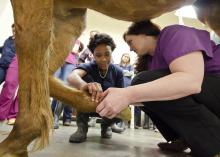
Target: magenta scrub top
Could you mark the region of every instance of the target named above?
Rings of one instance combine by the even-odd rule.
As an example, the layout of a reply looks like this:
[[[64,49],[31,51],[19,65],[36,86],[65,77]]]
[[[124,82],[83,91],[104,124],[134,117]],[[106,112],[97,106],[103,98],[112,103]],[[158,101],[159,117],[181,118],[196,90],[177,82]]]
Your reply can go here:
[[[193,28],[180,25],[173,25],[171,26],[165,27],[161,32],[159,36],[155,53],[151,61],[148,66],[149,66],[149,70],[169,69],[169,64],[175,59],[182,56],[195,51],[202,51],[203,53],[205,64],[205,72],[208,73],[216,73],[220,74],[220,46],[216,45],[210,39],[210,33],[204,30],[200,30]],[[193,67],[193,62],[192,65]]]

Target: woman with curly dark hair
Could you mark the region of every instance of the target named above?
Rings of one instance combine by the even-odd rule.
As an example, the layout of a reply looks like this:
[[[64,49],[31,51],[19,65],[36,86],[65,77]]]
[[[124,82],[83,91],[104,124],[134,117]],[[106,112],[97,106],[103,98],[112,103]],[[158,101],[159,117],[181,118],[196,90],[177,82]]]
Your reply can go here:
[[[72,72],[68,78],[70,84],[78,89],[84,90],[88,92],[91,96],[93,101],[99,102],[102,97],[102,92],[111,87],[115,87],[122,88],[124,84],[123,79],[123,74],[122,70],[118,66],[111,63],[112,53],[116,46],[112,38],[108,34],[99,33],[94,36],[89,42],[88,47],[93,54],[95,60],[89,63],[81,64]],[[98,116],[98,113],[87,113],[77,112],[77,124],[78,128],[76,132],[70,136],[69,141],[73,143],[80,143],[85,141],[87,137],[88,127],[88,121],[90,116]],[[103,117],[103,121],[101,124],[101,138],[111,138],[112,134],[111,125],[114,123],[119,121],[119,119],[115,119],[111,120]]]

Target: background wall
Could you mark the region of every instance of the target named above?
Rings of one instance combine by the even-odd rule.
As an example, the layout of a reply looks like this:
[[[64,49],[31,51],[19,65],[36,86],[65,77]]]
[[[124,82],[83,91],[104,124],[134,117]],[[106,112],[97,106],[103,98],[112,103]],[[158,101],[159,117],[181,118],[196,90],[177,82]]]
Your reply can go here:
[[[0,46],[3,45],[4,42],[6,38],[8,38],[11,34],[12,36],[11,27],[12,23],[13,25],[13,16],[12,9],[11,5],[10,0],[0,0]]]
[[[120,21],[106,16],[100,13],[90,10],[88,10],[87,19],[87,26],[85,30],[80,37],[80,40],[84,43],[85,47],[88,43],[89,37],[89,32],[93,30],[98,30],[99,32],[103,32],[108,34],[112,36],[115,41],[117,46],[114,52],[113,53],[113,60],[115,63],[119,63],[122,54],[126,52],[130,53],[132,57],[132,63],[135,61],[136,57],[135,53],[129,51],[129,49],[125,42],[123,41],[122,36],[124,32],[130,24],[130,22]],[[13,22],[13,15],[11,5],[9,0],[1,0],[0,3],[0,46],[1,46],[6,38],[11,35],[11,25]],[[168,25],[174,24],[178,24],[180,22],[179,21],[178,17],[173,14],[176,12],[171,12],[166,14],[165,14],[153,20],[155,22],[162,28]],[[183,18],[184,25],[191,26],[202,29],[208,29],[203,25],[198,21],[198,20],[194,19]]]

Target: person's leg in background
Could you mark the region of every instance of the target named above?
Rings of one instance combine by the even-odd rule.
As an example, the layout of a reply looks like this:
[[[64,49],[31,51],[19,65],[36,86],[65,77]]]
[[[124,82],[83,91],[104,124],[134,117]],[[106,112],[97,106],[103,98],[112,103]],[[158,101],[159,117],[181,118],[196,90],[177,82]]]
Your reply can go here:
[[[220,129],[220,119],[205,106],[202,104],[195,101],[191,95],[187,97],[170,101],[162,101],[148,102],[144,103],[144,108],[148,111],[152,112],[168,126],[181,137],[185,140],[192,151],[192,154],[197,157],[212,157],[220,152],[220,139],[219,135]],[[137,75],[133,80],[133,85],[152,81],[156,79],[160,78],[169,74],[169,72],[159,70],[161,71],[153,71],[143,72]],[[217,83],[219,87],[220,83]]]
[[[66,126],[70,126],[71,124],[72,115],[73,111],[73,108],[67,104],[62,103],[63,107],[64,105],[63,116],[63,125]],[[68,76],[73,70],[76,66],[76,65],[68,63],[65,63],[62,68],[61,74],[60,78],[64,81],[64,83],[68,85],[67,78]]]
[[[0,86],[5,80],[6,72],[6,68],[0,66]]]
[[[59,122],[60,114],[62,113],[63,107],[61,103],[57,100],[53,98],[51,105],[52,112],[54,117],[54,129],[58,129],[59,127]],[[58,69],[54,74],[54,76],[60,79],[61,75],[61,69],[62,67]]]
[[[63,103],[64,108],[63,113],[63,125],[66,126],[70,126],[71,124],[73,109],[74,108],[68,105]]]
[[[144,120],[143,129],[150,129],[150,120],[148,115],[146,113],[144,116]]]
[[[140,127],[141,127],[141,111],[140,107],[136,106],[134,108],[134,128],[137,129]]]
[[[0,96],[0,120],[4,120],[11,116],[9,115],[12,114],[17,114],[15,113],[11,113],[10,110],[13,105],[19,105],[16,103],[14,103],[14,100],[16,92],[18,85],[18,63],[16,55],[12,60],[11,64],[10,64],[6,74],[5,81],[5,82],[2,89]],[[15,108],[17,108],[16,106]]]
[[[7,119],[8,119],[8,123],[6,124],[10,125],[13,125],[15,122],[18,111],[18,102],[19,104],[18,100],[18,96],[16,96],[14,100],[12,105],[11,105]]]

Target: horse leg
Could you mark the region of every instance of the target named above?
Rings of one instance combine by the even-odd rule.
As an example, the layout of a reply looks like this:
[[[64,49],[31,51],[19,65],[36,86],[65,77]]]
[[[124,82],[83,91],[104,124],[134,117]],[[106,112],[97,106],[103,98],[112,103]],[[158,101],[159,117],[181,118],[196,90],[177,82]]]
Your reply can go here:
[[[74,42],[84,29],[85,25],[85,19],[86,9],[79,9],[73,8],[73,6],[69,4],[69,0],[64,1],[62,0],[56,0],[54,3],[54,41],[53,45],[54,51],[51,52],[49,72],[49,77],[50,95],[61,101],[73,106],[77,111],[90,112],[95,112],[97,103],[91,101],[91,99],[87,93],[81,91],[67,86],[61,81],[53,76],[53,73],[63,64],[64,60],[67,56],[71,49],[71,47]],[[130,111],[126,110],[125,112],[122,112],[121,117],[124,119],[130,119]]]
[[[95,111],[96,103],[92,102],[90,97],[86,93],[67,86],[61,81],[53,76],[54,72],[63,64],[65,59],[70,52],[75,40],[78,38],[85,27],[85,21],[86,9],[74,9],[69,7],[64,4],[69,1],[57,0],[54,3],[54,16],[53,20],[54,24],[54,31],[53,50],[50,55],[49,73],[49,77],[50,95],[61,101],[74,106],[77,110],[90,111]]]
[[[48,66],[49,64],[49,49],[51,41],[51,35],[53,7],[53,0],[31,0],[31,4],[29,0],[14,0],[13,4],[16,32],[16,50],[18,55],[19,69],[19,111],[16,122],[10,134],[0,145],[0,157],[28,157],[27,147],[34,139],[38,138],[38,142],[35,148],[38,149],[42,148],[48,144],[49,132],[52,127],[52,116],[49,104]]]

